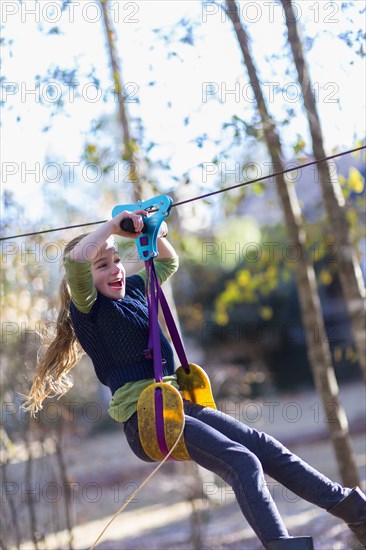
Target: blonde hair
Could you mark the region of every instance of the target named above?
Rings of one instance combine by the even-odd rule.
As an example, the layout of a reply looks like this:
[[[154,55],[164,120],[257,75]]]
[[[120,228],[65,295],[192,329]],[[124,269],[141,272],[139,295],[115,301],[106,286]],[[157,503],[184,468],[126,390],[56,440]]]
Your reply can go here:
[[[40,349],[38,356],[35,375],[31,389],[26,401],[23,403],[22,408],[33,415],[42,409],[42,403],[48,397],[60,396],[67,392],[73,387],[73,383],[69,373],[74,366],[79,362],[84,353],[76,337],[72,323],[70,311],[71,296],[67,282],[66,273],[61,282],[59,290],[59,299],[60,303],[56,325],[56,332],[47,344]],[[63,260],[72,250],[88,233],[77,236],[66,245],[63,256]]]

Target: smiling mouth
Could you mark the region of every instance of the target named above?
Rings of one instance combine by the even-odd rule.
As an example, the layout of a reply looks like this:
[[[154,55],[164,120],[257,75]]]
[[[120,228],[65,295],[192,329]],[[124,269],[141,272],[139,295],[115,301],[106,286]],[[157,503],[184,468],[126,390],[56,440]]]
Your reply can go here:
[[[118,290],[121,289],[123,284],[122,279],[118,279],[118,280],[113,281],[107,284],[112,288]]]

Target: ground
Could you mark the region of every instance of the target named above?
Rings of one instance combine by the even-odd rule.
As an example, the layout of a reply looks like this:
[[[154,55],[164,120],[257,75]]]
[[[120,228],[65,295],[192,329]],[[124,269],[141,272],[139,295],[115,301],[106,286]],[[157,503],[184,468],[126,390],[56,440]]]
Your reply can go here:
[[[230,488],[201,469],[201,478],[194,477],[194,468],[191,463],[166,463],[107,530],[96,548],[100,550],[136,550],[144,549],[195,550],[199,548],[203,550],[258,550],[262,548],[240,511]],[[73,548],[83,550],[91,547],[109,521],[130,495],[152,471],[155,466],[139,461],[130,451],[122,434],[117,431],[93,436],[88,439],[67,441],[65,446],[72,493]],[[244,404],[221,403],[221,408],[243,421],[278,438],[294,452],[332,479],[340,482],[337,466],[318,398],[313,391],[300,392]],[[313,535],[316,550],[351,550],[353,543],[346,525],[335,518],[286,491],[268,478],[268,485],[291,535]],[[366,451],[365,446],[365,387],[360,383],[351,383],[341,387],[341,400],[347,414],[352,434],[352,442],[361,479],[365,480]],[[66,531],[56,526],[51,529],[44,526],[44,538],[39,544],[39,549],[56,550],[69,548]],[[44,462],[34,474],[44,485],[38,505],[50,508],[55,504],[46,491],[46,467]],[[21,463],[13,465],[8,475],[16,479],[22,476]],[[25,541],[19,548],[27,550],[34,547],[30,541]],[[44,516],[49,512],[45,507]],[[12,550],[16,546],[7,546]]]

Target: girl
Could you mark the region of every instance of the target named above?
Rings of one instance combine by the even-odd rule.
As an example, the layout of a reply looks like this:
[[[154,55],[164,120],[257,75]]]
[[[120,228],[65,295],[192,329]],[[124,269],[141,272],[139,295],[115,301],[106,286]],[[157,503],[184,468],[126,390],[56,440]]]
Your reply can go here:
[[[91,233],[77,237],[66,246],[64,256],[65,276],[60,287],[61,307],[57,322],[57,334],[38,364],[30,395],[24,407],[33,413],[41,409],[44,398],[64,394],[72,387],[69,372],[79,360],[84,350],[91,357],[98,379],[113,392],[109,412],[114,419],[123,423],[127,440],[133,452],[143,461],[151,461],[144,451],[139,438],[137,414],[137,401],[142,391],[154,381],[153,361],[146,353],[148,338],[148,311],[145,296],[145,272],[127,277],[113,242],[113,235],[133,236],[120,229],[120,222],[125,218],[131,218],[135,231],[134,238],[141,236],[145,211],[128,212],[124,211]],[[309,550],[313,548],[312,537],[290,537],[266,486],[264,472],[298,495],[346,521],[358,540],[366,549],[366,498],[359,488],[347,489],[327,478],[292,453],[274,438],[250,428],[217,410],[200,406],[184,400],[185,420],[184,439],[191,459],[219,476],[232,487],[243,514],[267,550]],[[175,272],[178,266],[178,259],[173,248],[165,238],[167,227],[163,222],[158,240],[159,257],[155,261],[158,278],[161,284]],[[174,371],[173,351],[160,329],[160,336],[163,361],[163,380],[179,389]]]

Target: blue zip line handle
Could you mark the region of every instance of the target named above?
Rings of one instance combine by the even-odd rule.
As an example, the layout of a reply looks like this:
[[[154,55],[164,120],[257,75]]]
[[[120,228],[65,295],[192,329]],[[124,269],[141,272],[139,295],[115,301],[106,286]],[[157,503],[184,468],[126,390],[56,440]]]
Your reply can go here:
[[[135,239],[137,247],[139,259],[146,261],[150,259],[158,256],[157,245],[157,240],[161,224],[164,220],[170,214],[170,210],[173,204],[173,199],[167,195],[161,195],[145,201],[139,201],[134,204],[122,205],[115,206],[112,211],[112,217],[116,216],[120,213],[125,210],[132,212],[138,210],[147,210],[152,212],[150,216],[143,216],[144,226],[142,231],[143,235]],[[128,218],[121,221],[121,228],[126,231],[135,232]]]

